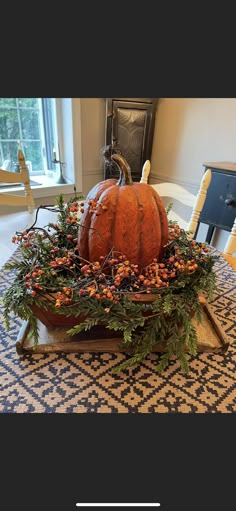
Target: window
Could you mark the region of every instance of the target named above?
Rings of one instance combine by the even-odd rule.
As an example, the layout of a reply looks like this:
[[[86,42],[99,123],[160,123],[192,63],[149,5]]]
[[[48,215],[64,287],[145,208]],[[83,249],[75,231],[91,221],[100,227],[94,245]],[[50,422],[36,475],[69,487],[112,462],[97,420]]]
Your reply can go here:
[[[17,152],[20,147],[23,151],[30,175],[34,176],[41,175],[45,175],[52,178],[56,175],[57,169],[57,165],[53,163],[53,149],[58,148],[58,144],[56,114],[56,103],[55,98],[0,98],[0,167],[6,170],[18,170]],[[58,149],[56,151],[57,159],[59,159]]]
[[[80,98],[0,98],[0,168],[12,171],[19,171],[17,157],[18,149],[22,149],[30,175],[30,182],[33,188],[34,197],[47,197],[56,196],[60,193],[73,193],[82,190],[81,117]],[[14,188],[14,193],[21,194],[23,188],[19,186]],[[0,183],[0,193],[6,193],[6,186]],[[56,152],[56,159],[63,163],[53,163],[54,155],[54,147]]]

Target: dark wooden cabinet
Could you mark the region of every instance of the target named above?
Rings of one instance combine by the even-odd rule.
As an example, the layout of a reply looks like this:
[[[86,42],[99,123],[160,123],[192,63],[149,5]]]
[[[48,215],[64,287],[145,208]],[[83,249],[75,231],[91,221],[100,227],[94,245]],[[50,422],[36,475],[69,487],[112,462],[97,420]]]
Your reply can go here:
[[[205,202],[199,218],[199,223],[204,223],[209,225],[206,241],[210,244],[215,227],[228,231],[231,231],[236,215],[236,164],[228,162],[206,162],[202,165],[205,167],[205,171],[210,168],[211,172],[211,182],[207,192],[207,194]]]
[[[142,167],[145,161],[151,157],[155,120],[157,102],[157,98],[106,98],[106,144],[118,149],[126,159],[131,168],[133,181],[139,181],[141,177]],[[104,171],[105,175],[105,179],[112,177],[118,177],[119,173],[115,165],[111,166],[106,161]]]

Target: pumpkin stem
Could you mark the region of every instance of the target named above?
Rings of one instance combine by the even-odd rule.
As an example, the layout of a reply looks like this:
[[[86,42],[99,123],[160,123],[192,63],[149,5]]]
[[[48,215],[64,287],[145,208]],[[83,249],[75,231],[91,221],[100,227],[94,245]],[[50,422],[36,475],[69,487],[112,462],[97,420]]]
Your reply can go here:
[[[122,155],[118,154],[111,154],[111,159],[116,163],[119,168],[120,173],[120,177],[118,182],[117,185],[119,186],[128,185],[132,185],[133,183],[131,175],[131,170],[129,165],[125,158]]]

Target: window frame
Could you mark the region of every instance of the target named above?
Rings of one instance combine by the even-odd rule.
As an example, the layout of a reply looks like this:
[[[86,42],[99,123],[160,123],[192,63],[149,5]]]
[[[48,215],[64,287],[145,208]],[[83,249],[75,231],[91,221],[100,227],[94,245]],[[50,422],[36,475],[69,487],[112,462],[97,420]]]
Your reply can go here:
[[[62,162],[66,162],[64,170],[64,174],[67,180],[67,184],[57,184],[56,181],[46,182],[41,185],[32,187],[34,198],[56,196],[60,194],[82,193],[83,187],[82,137],[81,114],[81,98],[55,98],[55,108],[54,113],[57,131],[58,150],[60,146],[60,158]],[[20,195],[23,193],[21,187],[8,188],[0,189],[0,193],[6,193],[10,191]],[[57,151],[57,157],[59,160],[59,151]]]
[[[50,145],[50,141],[52,146],[58,147],[57,120],[56,110],[57,106],[56,98],[37,98],[37,106],[20,106],[19,98],[15,98],[16,102],[15,106],[11,106],[7,105],[3,107],[6,110],[15,110],[17,117],[20,138],[10,139],[0,139],[0,152],[1,160],[4,161],[3,151],[1,142],[14,142],[23,148],[23,154],[24,152],[24,145],[34,142],[39,142],[41,147],[41,155],[43,164],[43,168],[38,170],[31,170],[29,167],[29,174],[32,176],[40,176],[38,175],[46,176],[51,172],[51,177],[56,176],[57,172],[56,166],[53,162],[53,149]],[[38,115],[39,129],[40,138],[34,139],[33,138],[29,139],[23,137],[22,128],[22,123],[20,115],[20,110],[37,111]],[[52,118],[50,118],[49,111],[49,100],[51,103],[50,109],[51,107]]]

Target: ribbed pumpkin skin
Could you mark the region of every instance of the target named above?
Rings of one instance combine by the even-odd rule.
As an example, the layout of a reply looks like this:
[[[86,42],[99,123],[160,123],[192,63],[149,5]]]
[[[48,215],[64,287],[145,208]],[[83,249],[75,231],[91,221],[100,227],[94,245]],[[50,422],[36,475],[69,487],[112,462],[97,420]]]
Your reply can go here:
[[[138,264],[140,270],[152,262],[153,258],[161,259],[163,254],[163,247],[167,243],[168,235],[168,222],[165,209],[157,192],[149,184],[137,183],[135,182],[131,184],[114,184],[103,191],[98,200],[108,208],[98,216],[94,214],[90,215],[88,205],[80,218],[80,225],[88,228],[79,227],[78,246],[80,254],[83,258],[92,262],[98,261],[100,256],[106,256],[112,248],[116,251],[124,254],[131,263]]]
[[[98,200],[102,193],[108,188],[112,186],[117,184],[118,180],[114,178],[112,178],[100,182],[93,187],[89,192],[87,196],[86,201],[91,199],[92,200]]]
[[[88,233],[87,231],[90,226],[91,221],[91,217],[89,213],[89,208],[88,201],[91,200],[98,201],[102,193],[107,189],[117,184],[117,180],[112,178],[98,183],[90,190],[86,198],[86,201],[84,205],[84,212],[80,218],[80,224],[84,226],[84,228],[79,230],[79,242],[80,246],[84,246],[82,250],[84,259],[89,260],[89,251],[86,234]]]

